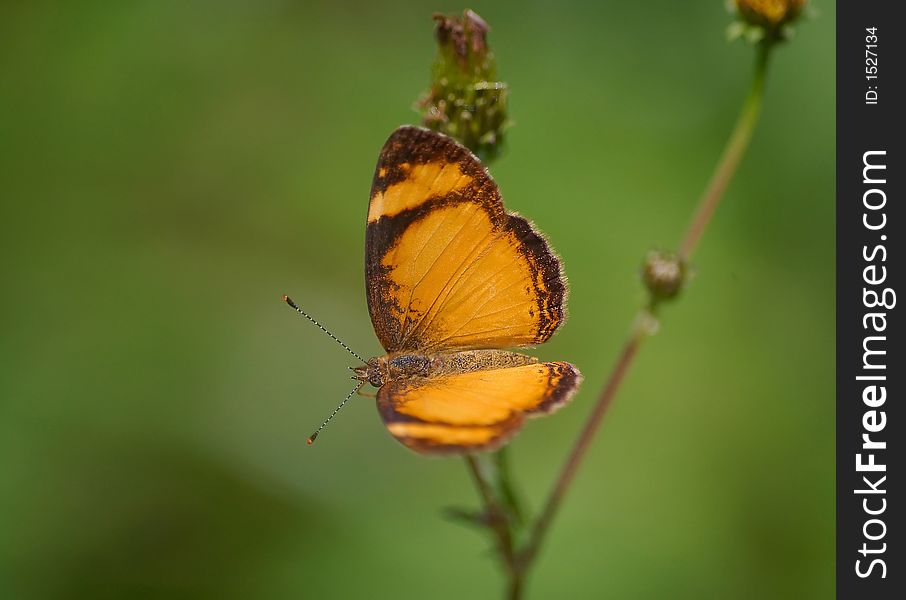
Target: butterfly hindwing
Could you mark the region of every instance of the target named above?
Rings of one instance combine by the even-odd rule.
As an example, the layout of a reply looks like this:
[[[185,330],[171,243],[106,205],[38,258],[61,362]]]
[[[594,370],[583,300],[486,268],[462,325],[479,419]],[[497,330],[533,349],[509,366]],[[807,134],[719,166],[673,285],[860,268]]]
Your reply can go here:
[[[377,399],[378,409],[389,432],[406,446],[418,452],[432,454],[472,452],[497,448],[519,430],[525,417],[550,413],[566,403],[576,391],[582,378],[575,366],[565,362],[547,362],[507,368],[467,372],[426,378],[392,381],[379,388]]]
[[[366,289],[370,315],[379,340],[387,352],[408,351],[431,352],[462,349],[525,347],[545,342],[565,319],[565,285],[558,260],[545,241],[524,218],[506,213],[496,185],[476,157],[450,137],[415,127],[400,127],[390,137],[381,152],[373,182],[366,231]]]

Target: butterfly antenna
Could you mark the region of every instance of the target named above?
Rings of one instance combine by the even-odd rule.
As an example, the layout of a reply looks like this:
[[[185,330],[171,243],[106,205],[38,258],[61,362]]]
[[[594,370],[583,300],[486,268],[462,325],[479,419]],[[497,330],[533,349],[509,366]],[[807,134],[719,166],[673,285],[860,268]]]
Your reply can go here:
[[[316,320],[304,311],[287,295],[283,295],[282,298],[288,305],[315,325],[341,346],[350,354],[364,364],[368,362],[360,356],[334,335]]]
[[[307,445],[312,445],[320,433],[324,428],[344,406],[356,392],[358,392],[364,384],[363,382],[357,384],[355,388],[349,392],[349,393],[339,405],[307,440]]]

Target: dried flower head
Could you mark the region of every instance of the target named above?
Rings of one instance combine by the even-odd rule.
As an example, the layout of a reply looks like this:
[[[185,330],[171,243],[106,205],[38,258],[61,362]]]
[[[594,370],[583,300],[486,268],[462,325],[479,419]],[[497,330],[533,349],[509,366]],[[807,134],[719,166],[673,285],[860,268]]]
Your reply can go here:
[[[426,127],[453,137],[486,162],[496,157],[500,150],[504,132],[509,123],[507,115],[507,88],[505,83],[496,80],[496,61],[487,43],[488,24],[479,16],[469,9],[460,16],[433,15],[436,22],[435,34],[438,44],[438,54],[432,69],[431,85],[418,104],[423,116],[423,123]]]

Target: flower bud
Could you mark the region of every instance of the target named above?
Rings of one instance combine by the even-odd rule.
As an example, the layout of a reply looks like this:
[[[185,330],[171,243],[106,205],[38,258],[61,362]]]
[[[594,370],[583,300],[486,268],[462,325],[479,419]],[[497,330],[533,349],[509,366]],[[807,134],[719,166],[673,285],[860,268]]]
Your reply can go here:
[[[438,44],[438,54],[432,69],[431,86],[418,103],[426,127],[450,136],[469,148],[481,159],[486,162],[498,156],[503,140],[503,134],[509,123],[507,115],[507,88],[505,83],[496,81],[496,60],[488,46],[486,37],[489,30],[487,23],[473,11],[467,10],[460,16],[433,15],[436,22],[435,34]]]
[[[653,250],[647,254],[643,267],[642,276],[644,284],[649,291],[653,302],[672,299],[677,296],[685,283],[687,271],[684,261],[672,252]]]
[[[731,27],[731,37],[744,36],[751,41],[755,42],[765,39],[777,40],[789,37],[792,30],[792,25],[802,14],[808,0],[732,0],[740,20]]]

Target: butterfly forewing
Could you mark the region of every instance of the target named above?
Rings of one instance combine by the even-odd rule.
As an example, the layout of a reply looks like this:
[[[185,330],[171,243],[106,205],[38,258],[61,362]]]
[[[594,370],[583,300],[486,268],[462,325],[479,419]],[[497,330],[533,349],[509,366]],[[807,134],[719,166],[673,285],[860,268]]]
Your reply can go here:
[[[545,342],[563,321],[566,290],[558,261],[546,242],[524,218],[506,213],[496,185],[473,154],[446,136],[414,127],[401,127],[389,139],[381,152],[373,183],[366,230],[366,289],[370,313],[377,336],[387,352],[408,351],[432,352],[461,349],[524,347]]]

